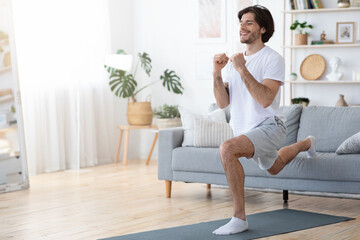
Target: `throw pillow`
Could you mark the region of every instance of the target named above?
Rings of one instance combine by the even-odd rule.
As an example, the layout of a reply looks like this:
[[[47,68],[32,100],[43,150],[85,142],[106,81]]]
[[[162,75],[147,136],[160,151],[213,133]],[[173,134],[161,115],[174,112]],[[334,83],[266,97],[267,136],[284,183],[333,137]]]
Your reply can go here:
[[[297,135],[299,128],[299,124],[302,111],[303,107],[301,104],[293,104],[295,105],[286,106],[282,106],[281,105],[280,110],[284,115],[286,119],[285,124],[287,132],[286,138],[284,144],[279,148],[290,145],[297,142]]]
[[[232,129],[229,124],[230,123],[222,122],[215,122],[210,120],[204,119],[195,119],[194,130],[194,146],[197,147],[209,147],[214,148],[218,147],[224,142],[229,139],[233,137],[233,133]]]
[[[230,114],[230,108],[229,106],[224,109],[222,110],[224,110],[227,122],[229,122],[231,117]],[[215,110],[220,109],[217,105],[216,103],[212,103],[209,107],[208,112],[211,112]]]
[[[184,131],[184,137],[182,145],[183,147],[188,146],[194,146],[194,123],[195,119],[199,118],[208,119],[213,121],[222,122],[226,122],[225,112],[221,109],[218,109],[207,114],[203,115],[195,113],[183,107],[179,106],[179,110]]]
[[[336,154],[353,154],[360,153],[360,132],[358,132],[347,139],[340,145],[336,151]]]

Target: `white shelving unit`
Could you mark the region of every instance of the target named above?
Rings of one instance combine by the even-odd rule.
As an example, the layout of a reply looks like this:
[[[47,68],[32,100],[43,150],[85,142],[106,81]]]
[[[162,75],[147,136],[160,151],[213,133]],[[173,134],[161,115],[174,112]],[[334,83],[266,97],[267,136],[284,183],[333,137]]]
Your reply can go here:
[[[314,49],[330,49],[353,48],[359,50],[360,48],[360,43],[348,44],[335,44],[313,45],[293,45],[294,40],[293,37],[293,33],[291,33],[290,40],[290,44],[286,43],[286,39],[285,35],[290,32],[286,28],[286,23],[287,16],[290,16],[290,22],[292,23],[294,20],[294,16],[298,14],[317,14],[328,13],[343,14],[358,11],[360,14],[360,7],[338,8],[307,9],[305,10],[286,10],[287,0],[284,0],[283,23],[283,53],[284,59],[286,55],[286,50],[290,51],[289,54],[289,59],[285,59],[286,65],[290,72],[295,72],[294,63],[293,57],[296,56],[296,51],[299,51],[305,49],[309,50]],[[284,82],[289,84],[289,89],[290,103],[293,96],[293,85],[302,85],[300,84],[313,85],[317,84],[326,85],[343,85],[341,84],[354,85],[356,87],[360,86],[360,81],[354,81],[347,79],[335,82],[320,79],[311,81],[304,80],[290,81],[287,80]],[[283,103],[285,106],[285,88],[283,88]],[[358,19],[354,19],[354,21],[358,21]]]
[[[0,48],[9,45],[9,39],[7,38],[0,40]],[[0,74],[7,71],[11,69],[11,66],[8,66],[4,67],[0,67]],[[1,60],[1,56],[0,57]],[[1,52],[0,54],[1,55]]]
[[[350,7],[348,8],[327,8],[315,9],[297,10],[284,10],[283,12],[288,14],[292,14],[309,13],[317,13],[334,12],[343,12],[356,11],[360,11],[360,7]]]
[[[300,80],[298,81],[285,81],[286,83],[297,84],[360,84],[360,81],[335,81],[337,82],[322,80],[314,80],[304,81]]]
[[[325,44],[321,45],[290,45],[282,46],[283,48],[298,49],[304,49],[327,48],[347,48],[360,47],[360,44]]]
[[[26,156],[23,119],[18,73],[14,32],[12,18],[12,1],[0,1],[0,8],[1,22],[0,31],[9,36],[0,40],[0,46],[3,50],[0,56],[0,109],[1,115],[0,138],[1,142],[0,157],[0,193],[8,192],[17,190],[28,189],[29,183]],[[8,64],[8,59],[4,60],[10,55],[11,64]],[[16,113],[12,113],[15,109]]]

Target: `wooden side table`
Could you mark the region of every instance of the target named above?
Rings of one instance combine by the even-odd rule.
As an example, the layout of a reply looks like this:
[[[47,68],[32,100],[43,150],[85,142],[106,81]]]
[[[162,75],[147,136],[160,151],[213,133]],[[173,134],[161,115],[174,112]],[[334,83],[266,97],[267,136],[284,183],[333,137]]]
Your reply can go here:
[[[127,163],[128,150],[129,140],[129,134],[130,130],[145,129],[151,129],[158,130],[157,126],[153,125],[138,126],[136,125],[121,125],[116,127],[120,129],[120,132],[118,144],[115,159],[115,161],[113,162],[117,163],[118,161],[119,154],[121,145],[122,137],[123,132],[125,131],[125,140],[124,145],[123,160],[123,164],[126,165]],[[148,165],[153,151],[155,145],[158,137],[158,132],[156,131],[155,135],[146,163],[146,165]]]

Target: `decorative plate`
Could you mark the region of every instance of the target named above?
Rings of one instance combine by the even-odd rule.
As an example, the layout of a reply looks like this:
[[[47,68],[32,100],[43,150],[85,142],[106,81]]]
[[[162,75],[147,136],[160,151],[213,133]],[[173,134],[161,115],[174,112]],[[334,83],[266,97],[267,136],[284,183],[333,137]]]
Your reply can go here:
[[[313,54],[306,57],[301,64],[300,68],[300,72],[303,78],[307,80],[315,80],[319,79],[324,72],[325,70],[326,65],[325,61],[323,57],[317,54]]]

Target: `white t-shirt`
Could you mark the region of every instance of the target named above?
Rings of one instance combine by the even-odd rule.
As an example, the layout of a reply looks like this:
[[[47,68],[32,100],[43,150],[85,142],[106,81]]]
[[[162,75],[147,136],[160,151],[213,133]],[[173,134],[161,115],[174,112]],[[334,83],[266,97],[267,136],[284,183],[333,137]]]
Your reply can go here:
[[[235,70],[231,61],[227,65],[224,69],[224,82],[228,82],[229,84],[230,109],[231,117],[230,124],[236,137],[258,126],[262,122],[269,117],[276,116],[283,120],[285,120],[282,114],[279,110],[280,100],[280,87],[272,104],[266,108],[262,107],[251,95],[241,78],[240,73]],[[247,56],[244,55],[246,62],[245,66],[253,77],[259,82],[262,83],[264,79],[270,79],[280,81],[283,86],[285,71],[285,64],[282,56],[270,48],[266,46],[254,54]]]

